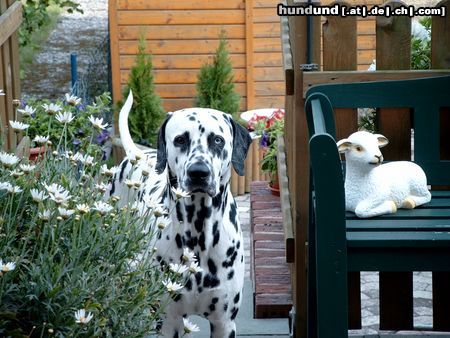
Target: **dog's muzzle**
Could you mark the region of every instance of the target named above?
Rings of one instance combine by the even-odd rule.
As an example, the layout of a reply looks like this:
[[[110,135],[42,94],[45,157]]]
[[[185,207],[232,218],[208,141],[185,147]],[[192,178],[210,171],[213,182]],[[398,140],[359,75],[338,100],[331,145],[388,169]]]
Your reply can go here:
[[[192,164],[187,168],[186,173],[186,179],[185,183],[186,189],[192,193],[199,192],[206,193],[212,197],[215,196],[215,186],[213,182],[211,170],[205,163],[201,162],[197,162]]]

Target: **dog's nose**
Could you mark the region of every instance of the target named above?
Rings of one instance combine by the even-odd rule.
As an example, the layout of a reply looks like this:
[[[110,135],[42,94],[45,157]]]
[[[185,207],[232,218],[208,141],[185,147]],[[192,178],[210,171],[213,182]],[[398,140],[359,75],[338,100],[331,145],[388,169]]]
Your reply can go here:
[[[209,177],[210,173],[210,171],[207,165],[203,163],[199,162],[193,164],[188,167],[187,172],[188,177],[192,179],[203,180]]]

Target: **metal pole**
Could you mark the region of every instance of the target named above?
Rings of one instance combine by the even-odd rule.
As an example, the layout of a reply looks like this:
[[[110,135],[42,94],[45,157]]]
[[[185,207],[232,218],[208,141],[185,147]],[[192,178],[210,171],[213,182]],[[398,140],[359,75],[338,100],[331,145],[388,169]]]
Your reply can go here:
[[[72,93],[73,95],[77,95],[77,84],[78,80],[77,63],[77,54],[76,52],[72,52],[70,56],[71,64],[71,87]]]

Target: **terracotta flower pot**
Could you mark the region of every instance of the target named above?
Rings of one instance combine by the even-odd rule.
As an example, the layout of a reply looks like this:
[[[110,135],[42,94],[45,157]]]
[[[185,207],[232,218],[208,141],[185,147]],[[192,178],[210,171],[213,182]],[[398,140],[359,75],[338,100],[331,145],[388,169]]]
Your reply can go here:
[[[269,174],[270,180],[268,186],[269,190],[271,190],[271,193],[276,196],[280,196],[280,188],[279,184],[278,173],[274,172],[276,173],[271,173]]]
[[[35,161],[39,159],[39,158],[43,158],[45,155],[46,149],[47,148],[43,146],[41,147],[30,148],[29,156],[29,160],[31,161]]]

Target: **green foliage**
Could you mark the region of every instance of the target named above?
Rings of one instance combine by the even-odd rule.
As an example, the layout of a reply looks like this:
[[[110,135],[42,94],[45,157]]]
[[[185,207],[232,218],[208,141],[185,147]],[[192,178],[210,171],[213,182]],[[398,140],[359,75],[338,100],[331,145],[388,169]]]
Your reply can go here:
[[[114,197],[106,199],[104,193],[113,171],[101,165],[99,156],[88,157],[87,152],[89,145],[78,153],[67,152],[63,141],[54,149],[34,163],[0,151],[0,337],[144,337],[153,332],[166,304],[175,293],[168,293],[164,281],[181,282],[183,277],[168,269],[163,271],[154,265],[154,252],[152,244],[160,231],[160,206],[146,204],[134,205],[135,190],[131,189],[122,200]],[[81,309],[94,316],[89,322],[81,323],[76,321],[75,312]],[[69,125],[78,123],[77,118],[62,124],[60,140],[68,140]],[[42,193],[41,199],[32,195],[32,188]],[[51,128],[60,128],[60,122],[54,120]],[[49,129],[43,134],[53,134]],[[88,123],[88,129],[93,127]]]
[[[417,70],[430,69],[431,67],[431,40],[422,40],[418,38],[413,37],[411,41],[411,69]],[[430,34],[431,31],[431,17],[424,17],[419,21],[425,28]]]
[[[227,49],[227,43],[223,33],[220,35],[220,41],[213,60],[212,64],[207,64],[203,65],[198,76],[197,89],[197,96],[194,104],[199,107],[206,107],[216,109],[231,114],[236,118],[236,114],[240,108],[240,96],[234,91],[233,74],[232,66]]]
[[[23,21],[19,31],[19,45],[22,47],[29,45],[32,40],[31,38],[33,33],[37,32],[43,27],[47,25],[50,19],[49,10],[50,6],[67,10],[67,12],[72,13],[75,11],[82,13],[82,11],[79,4],[74,1],[68,0],[23,0]]]
[[[129,123],[130,133],[135,142],[147,145],[156,146],[157,136],[158,130],[161,125],[165,115],[160,98],[155,91],[154,80],[152,72],[153,68],[151,57],[145,50],[145,40],[142,36],[139,41],[138,52],[135,64],[132,68],[127,85],[123,92],[123,97],[127,97],[131,88],[134,100],[132,109],[129,116]],[[118,103],[119,108],[123,105],[123,101]]]
[[[93,140],[98,140],[100,145],[105,142],[110,134],[105,130],[93,130],[92,125],[89,120],[90,117],[99,118],[103,119],[111,111],[111,99],[110,94],[106,92],[95,98],[93,104],[89,105],[85,105],[79,98],[66,94],[66,99],[53,102],[49,100],[38,100],[31,98],[22,104],[22,106],[17,111],[20,116],[22,121],[30,126],[23,134],[32,140],[37,136],[49,136],[50,143],[55,147],[62,144],[62,136],[64,131],[68,144],[64,145],[66,149],[75,151],[79,148],[91,148],[95,146]],[[72,113],[74,119],[71,123],[64,126],[55,119],[55,115],[63,112]],[[47,109],[51,105],[57,112]],[[35,112],[30,116],[27,114],[30,110]],[[80,100],[76,105],[75,100]]]

